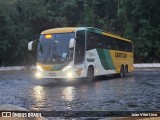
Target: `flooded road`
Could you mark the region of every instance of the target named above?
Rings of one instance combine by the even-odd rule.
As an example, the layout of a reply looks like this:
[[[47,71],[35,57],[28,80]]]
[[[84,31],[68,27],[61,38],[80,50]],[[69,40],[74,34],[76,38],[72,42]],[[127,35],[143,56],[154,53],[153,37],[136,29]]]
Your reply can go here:
[[[20,106],[32,110],[55,111],[53,110],[60,111],[66,111],[70,110],[87,111],[93,110],[94,111],[137,111],[135,110],[141,111],[145,110],[156,111],[160,110],[160,70],[138,70],[129,74],[124,78],[119,78],[111,76],[106,77],[102,79],[102,78],[93,82],[79,82],[67,84],[68,83],[56,83],[50,80],[40,81],[36,80],[33,75],[33,71],[10,71],[0,72],[0,104],[11,104]]]

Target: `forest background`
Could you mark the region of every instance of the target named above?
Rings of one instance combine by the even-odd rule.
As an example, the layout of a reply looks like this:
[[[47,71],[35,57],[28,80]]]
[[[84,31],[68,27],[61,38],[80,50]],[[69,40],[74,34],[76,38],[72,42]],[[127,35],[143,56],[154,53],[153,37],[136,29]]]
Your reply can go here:
[[[35,40],[39,38],[40,33],[44,30],[52,28],[74,26],[87,26],[94,27],[116,34],[129,39],[133,41],[134,47],[134,59],[135,63],[148,63],[146,62],[155,63],[160,62],[160,4],[160,0],[0,0],[0,66],[6,66],[23,65],[34,64],[36,57],[30,58],[30,54],[27,49],[27,45],[29,41]]]

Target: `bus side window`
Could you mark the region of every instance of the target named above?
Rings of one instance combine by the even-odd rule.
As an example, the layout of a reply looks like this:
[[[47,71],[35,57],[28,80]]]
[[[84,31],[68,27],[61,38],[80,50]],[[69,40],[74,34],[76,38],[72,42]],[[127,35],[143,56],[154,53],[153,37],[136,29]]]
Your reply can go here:
[[[111,49],[110,41],[108,37],[104,36],[103,35],[103,39],[105,43],[103,44],[105,45],[104,48],[107,49]]]
[[[105,46],[106,42],[106,41],[103,35],[99,34],[97,34],[98,42],[98,48],[105,49],[106,49],[106,44]]]
[[[96,44],[95,37],[93,33],[88,31],[87,34],[87,50],[91,50],[96,48]]]

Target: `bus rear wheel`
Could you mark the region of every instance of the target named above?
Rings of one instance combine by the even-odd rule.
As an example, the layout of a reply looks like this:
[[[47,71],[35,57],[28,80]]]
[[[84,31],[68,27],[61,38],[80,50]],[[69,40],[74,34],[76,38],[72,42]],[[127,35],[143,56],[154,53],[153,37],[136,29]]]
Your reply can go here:
[[[89,67],[88,69],[87,76],[87,81],[91,82],[92,81],[94,80],[94,72],[93,68]]]
[[[128,72],[128,65],[126,65],[124,70],[125,76]]]
[[[120,71],[119,75],[120,77],[124,77],[125,75],[125,71],[123,66],[122,65]]]

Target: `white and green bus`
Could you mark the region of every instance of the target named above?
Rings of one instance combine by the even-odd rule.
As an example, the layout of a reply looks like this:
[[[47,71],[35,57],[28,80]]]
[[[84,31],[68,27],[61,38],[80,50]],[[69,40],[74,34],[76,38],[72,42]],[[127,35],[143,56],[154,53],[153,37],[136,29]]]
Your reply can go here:
[[[103,31],[95,28],[89,27],[67,27],[65,28],[58,28],[46,30],[41,33],[38,43],[37,54],[37,69],[36,76],[39,78],[49,78],[58,79],[56,78],[66,79],[70,80],[80,78],[85,78],[91,82],[96,76],[108,75],[113,74],[119,74],[122,78],[127,73],[133,71],[133,55],[132,42],[126,39]],[[28,49],[32,51],[33,40],[28,45]]]

